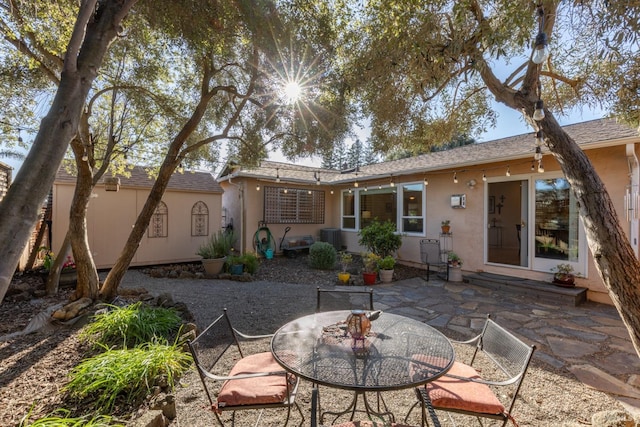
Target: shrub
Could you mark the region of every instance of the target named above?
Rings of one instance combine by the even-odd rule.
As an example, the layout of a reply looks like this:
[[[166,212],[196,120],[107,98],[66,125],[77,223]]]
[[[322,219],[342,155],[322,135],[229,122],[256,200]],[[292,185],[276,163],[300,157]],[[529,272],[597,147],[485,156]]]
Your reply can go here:
[[[129,348],[160,338],[168,339],[168,335],[173,331],[177,331],[181,323],[181,319],[175,310],[161,307],[152,307],[138,302],[125,307],[109,306],[111,310],[94,316],[94,320],[85,327],[80,334],[81,338],[103,347],[110,348],[114,347]]]
[[[118,398],[122,398],[128,404],[139,404],[144,397],[149,393],[156,380],[165,379],[168,386],[173,387],[175,380],[181,376],[189,367],[191,362],[191,356],[176,345],[170,346],[159,344],[148,344],[142,347],[120,350],[109,350],[105,352],[84,360],[70,372],[70,382],[63,388],[74,397],[82,399],[89,397],[96,399],[96,411],[104,413],[110,413],[117,402]]]
[[[395,266],[396,260],[391,256],[387,256],[377,261],[377,265],[379,269],[384,270],[393,270]]]
[[[326,270],[334,268],[337,258],[337,252],[333,246],[327,242],[314,242],[309,249],[309,256],[311,267],[313,268]]]
[[[361,229],[358,233],[360,237],[359,244],[366,247],[368,251],[373,253],[383,258],[387,256],[392,255],[399,249],[402,243],[402,236],[396,233],[396,225],[389,221],[382,222],[374,220],[371,224]]]
[[[245,253],[241,258],[242,263],[244,266],[244,271],[248,273],[254,275],[257,271],[259,266],[259,262],[258,258],[255,254],[251,253]]]
[[[211,259],[222,258],[226,256],[230,253],[237,238],[236,232],[232,231],[220,230],[216,233],[211,235],[209,239],[201,245],[196,254],[201,256],[205,259]]]

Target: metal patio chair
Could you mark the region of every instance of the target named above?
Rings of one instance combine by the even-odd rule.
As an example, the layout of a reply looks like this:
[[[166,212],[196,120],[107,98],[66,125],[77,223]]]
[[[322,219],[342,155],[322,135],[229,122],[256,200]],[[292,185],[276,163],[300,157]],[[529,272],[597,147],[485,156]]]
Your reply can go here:
[[[529,346],[488,317],[481,334],[467,341],[451,341],[461,344],[476,343],[474,352],[469,365],[455,361],[452,368],[443,376],[432,382],[418,388],[419,402],[424,405],[426,401],[430,401],[434,409],[475,416],[481,424],[480,417],[501,420],[503,427],[510,418],[513,422],[512,411],[536,345]],[[493,366],[492,373],[482,376],[473,365],[483,355],[482,359]],[[510,399],[499,400],[498,396],[510,396]],[[498,393],[493,390],[501,389]]]
[[[420,258],[422,263],[427,265],[427,281],[429,280],[430,272],[432,266],[437,267],[439,272],[445,271],[445,279],[449,281],[449,265],[447,261],[442,261],[443,256],[439,239],[420,239]]]
[[[316,312],[326,311],[359,309],[366,310],[373,310],[373,288],[357,291],[353,290],[331,289],[322,289],[317,286],[317,299]]]
[[[220,425],[225,426],[219,414],[225,411],[232,411],[232,425],[235,425],[235,412],[242,410],[286,408],[286,419],[282,425],[286,425],[289,421],[292,405],[297,408],[304,422],[304,415],[295,400],[299,382],[297,377],[284,371],[273,357],[271,351],[249,355],[243,355],[239,340],[268,338],[272,335],[248,336],[233,328],[226,309],[223,314],[218,317],[192,341],[188,339],[187,343],[198,371],[204,390],[214,414]],[[223,357],[230,348],[234,349],[239,357],[230,370],[220,368]]]

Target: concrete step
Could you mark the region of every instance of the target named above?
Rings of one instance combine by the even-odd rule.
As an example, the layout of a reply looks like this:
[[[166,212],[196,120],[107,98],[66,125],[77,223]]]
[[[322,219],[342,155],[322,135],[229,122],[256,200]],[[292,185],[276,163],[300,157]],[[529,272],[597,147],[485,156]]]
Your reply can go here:
[[[568,288],[560,287],[548,282],[495,274],[491,273],[482,272],[480,273],[464,273],[464,280],[471,284],[496,290],[501,291],[518,293],[539,300],[546,302],[552,302],[558,304],[565,304],[571,306],[577,306],[587,300],[587,289],[579,287]]]

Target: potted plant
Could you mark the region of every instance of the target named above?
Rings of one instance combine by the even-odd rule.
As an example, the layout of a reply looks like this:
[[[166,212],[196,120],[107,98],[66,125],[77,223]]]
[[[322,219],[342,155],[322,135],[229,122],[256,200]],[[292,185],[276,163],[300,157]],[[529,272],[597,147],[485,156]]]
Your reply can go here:
[[[391,256],[389,255],[383,258],[382,258],[377,261],[377,265],[379,270],[380,280],[384,283],[389,283],[393,280],[393,276],[396,260]]]
[[[211,237],[199,247],[197,254],[201,256],[203,265],[208,276],[214,276],[220,274],[225,266],[226,256],[230,254],[237,235],[232,231],[226,231],[220,230],[216,233],[211,235]]]
[[[574,273],[574,269],[572,265],[567,263],[561,263],[551,269],[552,272],[554,272],[553,281],[557,286],[566,287],[575,287],[575,279],[580,274]]]
[[[228,270],[230,274],[235,275],[241,275],[244,270],[243,255],[228,255],[226,258],[226,265]]]
[[[457,282],[461,282],[462,280],[461,266],[463,262],[461,258],[454,252],[448,252],[449,274],[449,281]]]
[[[350,279],[350,274],[347,270],[350,265],[352,261],[352,254],[345,252],[340,253],[340,262],[342,269],[340,273],[338,273],[338,278],[341,283],[348,284]]]
[[[444,220],[442,221],[441,222],[441,228],[442,234],[449,234],[450,232],[450,220]]]
[[[362,258],[364,266],[363,275],[363,280],[365,285],[371,285],[375,284],[377,277],[377,263],[380,258],[381,257],[371,252],[367,252],[362,254]]]
[[[385,257],[393,254],[399,249],[402,244],[402,236],[396,232],[396,225],[389,221],[382,222],[378,221],[374,221],[370,224],[362,229],[357,233],[360,237],[359,244],[365,247],[370,252],[380,257]]]

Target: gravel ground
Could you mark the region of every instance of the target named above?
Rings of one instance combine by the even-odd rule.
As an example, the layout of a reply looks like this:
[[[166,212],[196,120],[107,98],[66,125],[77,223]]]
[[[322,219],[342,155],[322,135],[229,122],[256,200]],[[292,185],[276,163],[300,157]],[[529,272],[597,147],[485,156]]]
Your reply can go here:
[[[143,287],[155,295],[170,293],[175,300],[186,303],[200,328],[207,325],[227,307],[236,328],[258,334],[273,332],[284,323],[314,311],[316,286],[329,287],[336,284],[336,271],[319,271],[308,268],[306,255],[293,259],[279,257],[263,262],[253,281],[160,279],[152,278],[141,270],[130,270],[121,287],[132,288]],[[0,357],[3,361],[0,367],[0,426],[16,425],[32,406],[34,414],[45,414],[65,404],[58,391],[64,385],[68,371],[81,359],[83,349],[76,339],[77,328],[61,328],[16,337],[0,342]],[[591,414],[606,410],[620,409],[620,405],[608,395],[586,387],[565,370],[558,370],[534,360],[526,379],[514,414],[520,426],[578,426],[591,425]],[[197,373],[191,369],[181,380],[176,390],[177,417],[171,425],[186,427],[215,426],[214,416],[206,408],[207,404]],[[44,312],[55,303],[63,302],[67,293],[55,298],[40,298],[18,302],[7,298],[0,308],[0,336],[21,331],[36,314]],[[416,400],[412,390],[385,393],[385,399],[391,410],[402,419]],[[302,381],[297,398],[306,419],[294,411],[289,425],[309,425],[311,387]],[[322,387],[322,404],[324,408],[342,408],[351,398],[351,393]],[[260,425],[277,427],[283,425],[284,413],[280,410],[270,410],[262,415]],[[254,425],[258,411],[242,411],[236,418],[236,425],[241,427]],[[396,270],[396,281],[424,274],[422,270],[399,266]],[[268,350],[268,339],[243,348],[249,353]],[[471,418],[458,416],[455,420],[458,426],[474,426],[478,423]],[[464,361],[470,349],[464,346],[456,346],[457,356]],[[408,422],[419,426],[419,414],[415,410]],[[444,413],[439,413],[443,426],[453,425]],[[441,330],[449,337],[462,338],[452,330]],[[354,261],[353,272],[357,273],[359,266]],[[486,425],[493,426],[499,423],[489,421]]]

